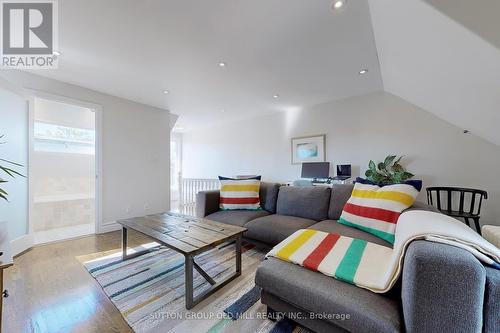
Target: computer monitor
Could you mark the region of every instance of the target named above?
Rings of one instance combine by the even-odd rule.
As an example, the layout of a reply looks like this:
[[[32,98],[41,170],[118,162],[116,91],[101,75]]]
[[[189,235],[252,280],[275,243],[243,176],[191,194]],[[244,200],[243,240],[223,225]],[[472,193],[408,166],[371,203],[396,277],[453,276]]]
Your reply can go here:
[[[337,165],[337,176],[340,177],[351,177],[351,165]]]
[[[329,177],[329,175],[330,163],[328,162],[310,162],[306,163],[302,164],[301,178],[305,178],[318,179],[316,178],[325,179]]]

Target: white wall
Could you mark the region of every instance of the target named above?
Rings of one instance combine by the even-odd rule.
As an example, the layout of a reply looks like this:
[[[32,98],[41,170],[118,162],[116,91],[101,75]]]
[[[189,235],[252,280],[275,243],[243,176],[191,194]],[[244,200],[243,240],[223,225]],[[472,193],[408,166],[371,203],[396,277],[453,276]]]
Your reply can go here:
[[[102,106],[102,196],[103,223],[112,228],[111,222],[121,219],[169,210],[170,170],[169,152],[170,146],[170,113],[166,110],[140,104],[77,86],[23,72],[15,71],[1,71],[0,76],[21,86]]]
[[[300,136],[326,133],[326,148],[327,160],[334,164],[352,164],[355,175],[363,175],[370,159],[381,160],[388,154],[406,155],[406,167],[424,181],[424,188],[433,185],[445,185],[471,187],[487,190],[490,196],[484,205],[482,223],[500,224],[500,178],[497,173],[500,168],[500,148],[472,134],[463,134],[462,130],[393,95],[382,92],[316,106],[305,110],[272,115],[184,134],[183,139],[183,177],[215,178],[219,175],[262,174],[264,180],[285,182],[300,178],[300,165],[290,165],[290,138]],[[426,201],[423,191],[418,200]]]
[[[0,79],[0,135],[6,135],[0,142],[6,142],[0,145],[0,158],[19,163],[26,167],[28,163],[28,104],[26,98],[3,88],[3,85]],[[0,222],[7,222],[10,241],[25,235],[27,228],[28,204],[28,188],[27,179],[20,177],[13,179],[0,172],[0,177],[10,182],[1,186],[8,194],[9,203],[0,198]],[[21,168],[11,167],[25,175],[27,174],[27,167]],[[0,164],[9,167],[6,163],[0,161]]]

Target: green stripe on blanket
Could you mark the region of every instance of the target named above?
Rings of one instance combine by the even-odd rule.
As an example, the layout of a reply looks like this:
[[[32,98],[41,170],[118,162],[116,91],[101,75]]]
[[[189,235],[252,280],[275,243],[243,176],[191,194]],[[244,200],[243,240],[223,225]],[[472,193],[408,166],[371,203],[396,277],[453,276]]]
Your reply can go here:
[[[352,227],[359,229],[372,234],[392,244],[394,244],[395,240],[395,235],[393,234],[387,233],[380,230],[367,227],[357,224],[352,223],[348,221],[343,218],[338,219],[338,223]]]
[[[351,244],[345,254],[335,272],[335,277],[341,280],[349,283],[354,284],[354,278],[367,244],[367,242],[363,240],[357,239],[353,239]]]

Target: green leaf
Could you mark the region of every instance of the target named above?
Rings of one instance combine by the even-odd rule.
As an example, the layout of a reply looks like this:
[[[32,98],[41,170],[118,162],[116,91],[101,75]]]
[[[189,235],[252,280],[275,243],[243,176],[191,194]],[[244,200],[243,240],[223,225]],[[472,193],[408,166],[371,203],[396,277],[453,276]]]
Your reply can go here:
[[[0,170],[1,170],[10,176],[10,177],[15,178],[16,175],[21,177],[25,177],[24,175],[10,168],[5,167],[1,166],[0,165]]]
[[[400,172],[404,171],[404,168],[399,164],[395,164],[392,166],[392,170],[395,172]]]
[[[7,160],[0,158],[0,161],[13,165],[21,167],[23,167],[23,165]]]
[[[372,177],[374,182],[378,184],[383,184],[385,180],[385,176],[381,174],[376,173],[376,174],[372,175],[374,176]]]
[[[402,179],[402,177],[403,173],[401,172],[395,172],[392,177],[392,182],[395,183],[401,183]]]
[[[376,168],[377,169],[375,164],[376,163],[372,161],[374,160],[370,160],[369,165],[369,169],[373,171],[374,172],[376,172]]]
[[[399,164],[401,161],[403,157],[404,156],[400,156],[394,163],[394,165]]]
[[[367,177],[371,177],[373,175],[373,171],[372,170],[368,170],[365,172],[365,176]]]
[[[414,177],[414,174],[410,173],[411,172],[404,171],[402,174],[402,178],[403,180],[407,180]]]
[[[397,156],[395,155],[390,155],[386,157],[384,161],[384,165],[387,166],[391,165],[391,164]]]

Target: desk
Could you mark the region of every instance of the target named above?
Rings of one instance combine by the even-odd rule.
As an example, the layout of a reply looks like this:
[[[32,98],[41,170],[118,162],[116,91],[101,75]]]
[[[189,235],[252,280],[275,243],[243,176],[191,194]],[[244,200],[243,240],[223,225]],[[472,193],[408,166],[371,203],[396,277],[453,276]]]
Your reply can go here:
[[[13,259],[8,236],[7,226],[7,222],[0,222],[0,252],[2,252],[2,255],[0,255],[0,333],[1,333],[2,329],[2,316],[3,298],[8,295],[6,289],[4,292],[3,279],[3,270],[13,265]]]
[[[334,179],[330,182],[332,183],[313,183],[313,186],[323,186],[332,187],[332,185],[339,184],[353,184],[353,178],[349,178],[344,180],[338,180]]]
[[[313,182],[306,186],[310,186],[312,183],[312,186],[318,186],[331,187],[336,184],[352,184],[354,183],[354,179],[352,178],[347,178],[349,179],[341,180],[337,180],[335,179],[331,180],[331,183],[319,182]],[[295,182],[288,182],[284,184],[287,186],[295,186],[294,183]],[[307,185],[303,185],[301,186],[305,186]],[[306,182],[308,181],[306,180],[305,180]]]

